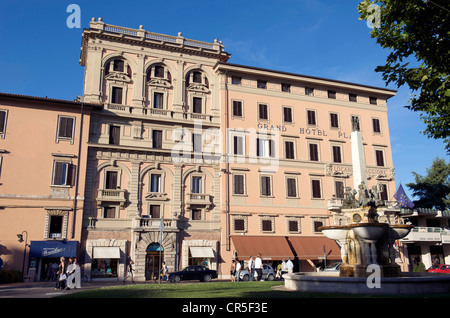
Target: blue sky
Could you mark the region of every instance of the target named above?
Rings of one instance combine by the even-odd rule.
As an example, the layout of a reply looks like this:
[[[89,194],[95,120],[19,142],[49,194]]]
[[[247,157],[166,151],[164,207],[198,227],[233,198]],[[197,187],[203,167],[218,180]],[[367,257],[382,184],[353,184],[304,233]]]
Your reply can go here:
[[[331,0],[213,1],[196,0],[186,1],[165,0],[90,1],[62,0],[44,1],[26,0],[1,0],[0,12],[0,91],[4,92],[72,100],[82,93],[84,69],[79,64],[82,28],[87,28],[92,17],[102,17],[105,23],[135,28],[142,24],[145,30],[176,36],[180,31],[187,38],[211,42],[216,38],[222,41],[227,52],[231,53],[230,63],[242,64],[381,87],[386,87],[381,74],[374,72],[375,67],[384,63],[387,51],[379,47],[371,37],[365,21],[359,21],[357,9],[358,0],[335,1]],[[428,138],[419,132],[425,128],[418,115],[402,107],[408,103],[410,91],[406,88],[401,88],[395,97],[388,101],[388,116],[397,186],[414,181],[412,171],[424,175],[435,157],[448,158],[442,141]],[[81,28],[68,28],[66,22],[70,14],[66,10],[69,4],[78,4],[81,10]]]

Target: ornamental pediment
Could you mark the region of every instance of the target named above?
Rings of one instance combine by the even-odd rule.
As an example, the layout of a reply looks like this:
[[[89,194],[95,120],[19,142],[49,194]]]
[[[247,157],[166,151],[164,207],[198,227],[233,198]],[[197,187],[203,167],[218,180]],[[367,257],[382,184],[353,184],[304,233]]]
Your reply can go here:
[[[188,91],[191,91],[203,93],[210,93],[210,91],[206,85],[201,83],[191,83],[187,88]]]
[[[129,77],[127,73],[119,72],[110,72],[110,73],[106,75],[106,79],[108,80],[125,82],[129,83],[132,81],[130,77]]]
[[[148,83],[149,86],[154,86],[162,88],[169,89],[173,87],[167,79],[159,78],[152,78]]]

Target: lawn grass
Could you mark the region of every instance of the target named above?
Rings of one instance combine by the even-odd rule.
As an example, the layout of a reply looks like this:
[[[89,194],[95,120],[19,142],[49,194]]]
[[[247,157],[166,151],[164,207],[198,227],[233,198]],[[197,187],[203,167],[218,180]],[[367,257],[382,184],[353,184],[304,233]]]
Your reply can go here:
[[[284,282],[278,281],[264,281],[258,282],[210,282],[206,283],[192,282],[185,283],[139,284],[105,287],[97,289],[78,292],[70,295],[61,296],[58,298],[289,298],[330,296],[323,294],[306,294],[302,292],[288,291],[274,289],[271,287],[284,285]]]

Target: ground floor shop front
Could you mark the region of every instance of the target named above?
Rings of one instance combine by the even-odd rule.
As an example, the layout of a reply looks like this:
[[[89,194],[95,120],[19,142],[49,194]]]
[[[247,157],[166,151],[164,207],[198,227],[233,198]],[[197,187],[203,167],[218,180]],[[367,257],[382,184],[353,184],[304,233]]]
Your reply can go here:
[[[83,264],[84,272],[88,279],[97,280],[120,280],[126,278],[127,266],[130,262],[133,269],[133,281],[142,281],[158,280],[164,263],[170,271],[177,271],[189,265],[204,265],[211,269],[218,270],[219,239],[214,239],[214,235],[188,234],[177,231],[142,231],[129,233],[127,238],[126,233],[102,233],[101,236],[110,238],[100,238],[99,234],[90,236],[98,238],[86,239]]]

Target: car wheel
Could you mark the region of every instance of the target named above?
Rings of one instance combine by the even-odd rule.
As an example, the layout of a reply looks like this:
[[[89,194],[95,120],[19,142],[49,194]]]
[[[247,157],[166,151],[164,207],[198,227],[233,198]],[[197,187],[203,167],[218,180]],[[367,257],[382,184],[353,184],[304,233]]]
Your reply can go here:
[[[245,274],[242,279],[244,281],[249,281],[249,275],[247,274]]]
[[[210,282],[212,278],[211,275],[207,274],[203,276],[203,281],[206,282]]]
[[[173,275],[172,282],[173,282],[177,283],[180,282],[181,278],[180,276],[176,275],[174,277]]]
[[[267,278],[268,281],[273,281],[274,279],[274,275],[273,274],[269,274]]]

